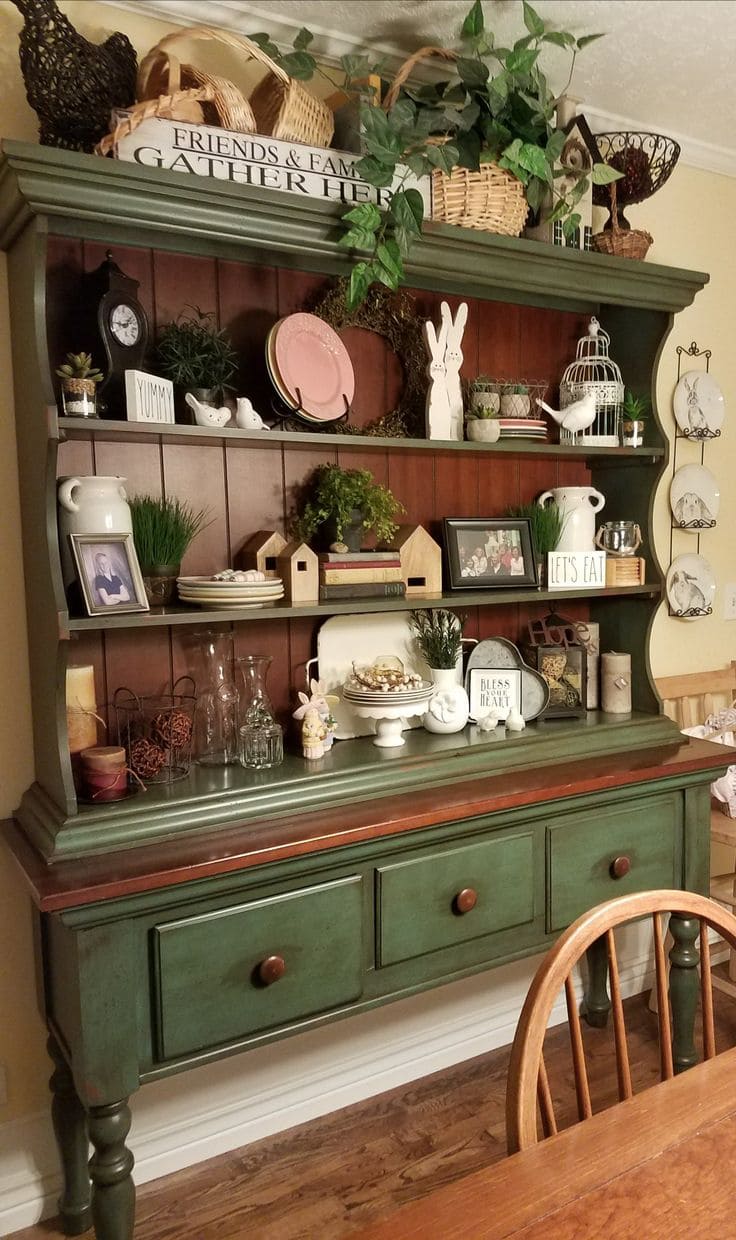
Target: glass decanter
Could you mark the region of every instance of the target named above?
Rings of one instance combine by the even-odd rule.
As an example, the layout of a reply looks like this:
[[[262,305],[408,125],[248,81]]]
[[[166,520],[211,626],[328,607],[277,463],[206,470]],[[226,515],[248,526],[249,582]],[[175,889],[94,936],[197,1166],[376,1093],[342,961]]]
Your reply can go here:
[[[238,760],[238,722],[239,696],[233,673],[232,634],[210,631],[201,631],[193,635],[196,641],[195,648],[200,666],[196,679],[197,689],[194,735],[194,752],[199,763],[207,766],[235,764]]]
[[[266,677],[272,658],[267,655],[251,655],[238,658],[236,664],[240,678],[240,759],[243,767],[260,769],[274,766],[283,762],[283,729],[276,719],[266,688]]]

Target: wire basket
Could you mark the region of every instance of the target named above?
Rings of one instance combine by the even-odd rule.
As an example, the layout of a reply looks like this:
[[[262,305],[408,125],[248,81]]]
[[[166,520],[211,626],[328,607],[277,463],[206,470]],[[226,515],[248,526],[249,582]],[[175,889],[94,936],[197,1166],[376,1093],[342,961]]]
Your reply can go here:
[[[676,165],[680,152],[680,147],[676,141],[659,134],[648,132],[619,131],[596,134],[595,139],[604,162],[623,174],[617,185],[619,210],[633,204],[645,201],[664,185]],[[593,185],[593,202],[599,206],[609,206],[607,187]],[[630,227],[621,212],[620,221],[625,232]],[[613,227],[613,209],[606,227],[606,232]]]
[[[118,744],[125,747],[128,768],[145,784],[167,784],[186,777],[190,769],[194,718],[196,703],[195,683],[190,676],[182,676],[174,683],[171,693],[142,696],[125,687],[118,688],[113,695]],[[191,692],[184,692],[184,685],[191,685]]]
[[[611,218],[611,227],[593,235],[591,239],[592,246],[595,251],[613,256],[643,261],[653,241],[651,234],[645,230],[631,229],[621,229],[619,222],[619,214],[617,208],[617,192],[616,181],[610,184]]]

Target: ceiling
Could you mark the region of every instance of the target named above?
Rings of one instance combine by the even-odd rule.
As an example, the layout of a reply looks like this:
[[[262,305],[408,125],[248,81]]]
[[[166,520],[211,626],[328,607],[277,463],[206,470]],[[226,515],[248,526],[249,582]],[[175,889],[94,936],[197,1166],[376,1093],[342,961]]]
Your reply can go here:
[[[677,139],[683,148],[682,161],[736,177],[736,110],[733,97],[733,49],[736,45],[736,0],[536,0],[535,8],[549,24],[579,34],[605,32],[606,37],[584,49],[576,66],[571,93],[581,100],[594,130],[633,128],[653,129]],[[105,0],[116,6],[161,16],[178,23],[207,22],[249,33],[266,29],[279,44],[289,45],[299,27],[306,26],[315,34],[314,49],[331,59],[366,46],[386,53],[395,65],[423,44],[454,46],[470,0],[253,0]],[[483,0],[487,24],[504,44],[524,34],[520,0]],[[543,63],[555,89],[563,87],[567,75],[565,54],[552,46]]]

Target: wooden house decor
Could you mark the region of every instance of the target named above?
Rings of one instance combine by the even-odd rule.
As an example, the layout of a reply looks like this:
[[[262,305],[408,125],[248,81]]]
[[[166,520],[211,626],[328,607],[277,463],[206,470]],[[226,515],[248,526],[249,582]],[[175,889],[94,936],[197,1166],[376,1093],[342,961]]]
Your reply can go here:
[[[555,188],[561,195],[571,190],[579,177],[590,174],[593,164],[604,162],[593,134],[584,116],[574,114],[574,103],[563,96],[558,105],[558,125],[567,135],[559,159],[555,165]],[[589,180],[588,188],[574,210],[580,217],[580,224],[569,238],[565,237],[562,220],[548,221],[547,217],[551,212],[553,203],[551,197],[547,198],[540,209],[540,219],[538,224],[525,230],[525,235],[531,239],[573,249],[592,250],[593,220],[593,187]]]
[[[283,579],[286,600],[293,605],[317,602],[319,598],[319,563],[317,554],[304,541],[292,540],[284,545],[277,558],[277,575]]]
[[[286,545],[286,539],[277,531],[261,530],[249,537],[242,545],[237,555],[237,567],[244,569],[256,569],[264,573],[267,578],[274,578],[278,575],[277,560]]]
[[[392,548],[398,551],[401,567],[402,578],[406,585],[406,596],[442,596],[442,552],[440,546],[421,525],[400,525],[398,531],[392,540]]]

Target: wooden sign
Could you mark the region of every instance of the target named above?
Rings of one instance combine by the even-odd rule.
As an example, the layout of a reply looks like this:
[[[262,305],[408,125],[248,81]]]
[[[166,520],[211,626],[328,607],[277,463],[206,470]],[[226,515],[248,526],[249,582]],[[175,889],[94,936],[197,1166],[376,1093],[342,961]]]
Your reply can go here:
[[[520,710],[521,698],[521,671],[514,669],[488,669],[472,668],[469,677],[469,694],[470,708],[469,717],[474,720],[480,720],[490,713],[495,713],[500,720],[505,720],[513,707]]]
[[[606,553],[602,551],[576,551],[568,552],[557,551],[548,553],[547,561],[548,573],[548,590],[578,589],[583,590],[604,588],[606,584]]]
[[[119,139],[114,149],[114,157],[143,165],[250,185],[346,204],[375,203],[380,207],[386,205],[391,187],[376,188],[361,179],[355,168],[362,154],[309,146],[258,135],[247,135],[218,128],[150,117],[141,123],[133,133]],[[394,177],[393,187],[416,188],[423,198],[426,216],[431,214],[431,186],[429,177],[408,177]],[[113,120],[123,119],[128,113],[117,110]]]
[[[128,420],[137,422],[156,423],[175,423],[173,383],[169,380],[139,370],[125,370],[126,414]]]

